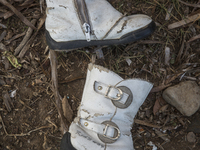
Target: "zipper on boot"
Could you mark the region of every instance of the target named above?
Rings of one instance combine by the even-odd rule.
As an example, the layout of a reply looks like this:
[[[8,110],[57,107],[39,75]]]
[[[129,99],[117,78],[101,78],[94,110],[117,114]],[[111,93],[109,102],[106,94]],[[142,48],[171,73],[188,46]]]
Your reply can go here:
[[[86,39],[88,42],[91,41],[91,28],[90,24],[89,17],[86,4],[85,1],[86,0],[74,0],[75,6],[77,10],[78,16],[82,25],[82,30],[83,28],[86,38]]]

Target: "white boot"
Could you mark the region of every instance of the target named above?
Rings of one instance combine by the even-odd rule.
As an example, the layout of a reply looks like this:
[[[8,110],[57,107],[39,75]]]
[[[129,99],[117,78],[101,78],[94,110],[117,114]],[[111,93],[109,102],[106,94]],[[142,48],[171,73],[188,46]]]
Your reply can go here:
[[[89,46],[100,45],[105,45],[122,44],[132,42],[138,40],[147,36],[151,34],[155,29],[155,24],[150,17],[141,14],[129,16],[124,16],[110,5],[106,0],[46,0],[47,6],[46,31],[46,35],[47,43],[51,49],[58,50],[63,50],[72,49]]]
[[[72,150],[74,148],[69,148],[70,146],[75,148],[77,150],[134,150],[133,145],[132,139],[131,130],[133,124],[133,120],[139,108],[142,104],[146,98],[152,88],[152,84],[146,81],[139,79],[127,79],[125,80],[113,72],[107,69],[97,65],[89,64],[86,81],[83,94],[81,103],[79,107],[77,116],[71,125],[69,131],[71,134],[71,144],[69,138],[62,141],[62,145],[67,145],[68,149]],[[64,150],[63,146],[61,146],[61,150]]]

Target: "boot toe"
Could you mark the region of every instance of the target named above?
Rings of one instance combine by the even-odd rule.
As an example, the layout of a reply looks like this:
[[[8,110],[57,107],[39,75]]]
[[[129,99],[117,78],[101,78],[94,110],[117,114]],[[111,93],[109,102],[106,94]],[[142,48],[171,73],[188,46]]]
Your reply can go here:
[[[141,14],[137,14],[139,15],[134,15],[125,17],[115,26],[105,39],[107,40],[110,39],[120,39],[124,37],[126,35],[130,33],[133,33],[139,31],[137,30],[141,30],[141,31],[145,29],[146,28],[148,28],[148,25],[152,23],[152,19],[149,16]]]

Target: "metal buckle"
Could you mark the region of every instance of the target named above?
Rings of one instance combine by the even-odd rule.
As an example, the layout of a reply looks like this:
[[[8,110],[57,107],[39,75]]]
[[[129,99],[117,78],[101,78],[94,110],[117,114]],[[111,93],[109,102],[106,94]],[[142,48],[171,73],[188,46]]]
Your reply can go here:
[[[114,87],[109,85],[106,91],[105,96],[106,97],[112,100],[117,101],[121,99],[123,95],[123,93],[121,89]],[[116,96],[118,97],[116,98],[112,98],[108,96],[109,93],[111,88],[114,88],[118,90],[119,92]]]
[[[117,127],[107,124],[104,130],[103,135],[103,136],[112,140],[117,140],[120,136],[120,131]],[[118,132],[117,136],[113,138],[114,137],[108,137],[106,134],[109,126],[117,130],[117,134]]]

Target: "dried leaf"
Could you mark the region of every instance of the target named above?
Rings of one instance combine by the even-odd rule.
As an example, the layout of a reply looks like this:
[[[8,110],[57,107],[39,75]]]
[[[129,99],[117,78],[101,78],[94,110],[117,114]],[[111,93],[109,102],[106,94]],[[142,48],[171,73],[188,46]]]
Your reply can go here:
[[[169,105],[167,104],[163,106],[159,109],[159,113],[162,113],[166,111]]]
[[[69,105],[68,100],[65,95],[64,98],[62,100],[62,106],[65,118],[71,123],[73,120],[73,112],[70,105]]]
[[[31,22],[26,19],[21,12],[18,11],[18,10],[5,0],[0,0],[0,3],[4,4],[6,6],[12,10],[20,19],[20,20],[26,24],[27,25],[34,29],[36,29],[35,26],[32,25]]]
[[[6,51],[2,54],[5,56],[6,56],[6,57],[12,65],[16,68],[21,68],[22,65],[18,63],[18,62],[17,58],[13,55],[12,54],[11,52]]]
[[[166,103],[162,97],[161,97],[157,99],[154,105],[153,110],[153,114],[155,115],[158,113],[156,112],[160,112],[159,111],[164,104]]]

